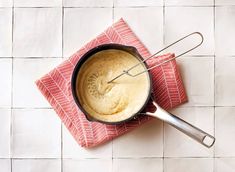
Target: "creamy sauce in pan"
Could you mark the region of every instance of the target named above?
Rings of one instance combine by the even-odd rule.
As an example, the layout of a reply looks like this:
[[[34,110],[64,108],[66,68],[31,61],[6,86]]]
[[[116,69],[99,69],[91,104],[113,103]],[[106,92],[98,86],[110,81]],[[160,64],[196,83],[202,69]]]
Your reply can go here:
[[[106,83],[125,70],[140,62],[137,58],[132,55],[124,51],[120,50],[111,49],[109,50],[104,50],[93,55],[83,64],[78,74],[77,78],[76,87],[76,91],[80,102],[84,109],[93,117],[100,120],[108,122],[115,122],[126,119],[137,113],[144,104],[148,96],[150,87],[149,78],[148,74],[144,73],[136,77],[132,77],[125,75],[110,83]],[[131,74],[135,74],[144,70],[145,70],[145,66],[141,64],[137,66],[137,67],[130,71]]]

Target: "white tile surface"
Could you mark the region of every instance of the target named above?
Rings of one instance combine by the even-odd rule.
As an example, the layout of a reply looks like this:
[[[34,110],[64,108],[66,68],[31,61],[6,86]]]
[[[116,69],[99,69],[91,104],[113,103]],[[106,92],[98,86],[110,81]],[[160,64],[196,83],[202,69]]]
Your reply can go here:
[[[0,162],[1,172],[11,172],[11,164],[10,159],[0,159]]]
[[[113,5],[113,0],[63,0],[63,3],[65,7],[112,7]]]
[[[36,85],[35,86],[35,81],[59,64],[59,62],[62,60],[58,58],[45,58],[41,59],[14,59],[13,62],[14,69],[13,70],[13,106],[16,107],[50,107],[49,103],[46,100],[41,94]]]
[[[0,76],[1,80],[0,99],[0,107],[10,107],[11,105],[11,94],[12,76],[12,60],[10,59],[1,59],[0,57]]]
[[[81,158],[79,159],[86,158],[111,158],[112,156],[112,142],[93,148],[87,149],[83,148],[79,145],[78,144],[69,132],[65,126],[63,126],[63,157],[66,158]]]
[[[224,56],[220,58],[216,58],[215,69],[215,97],[216,105],[221,106],[234,106],[235,104],[235,80],[234,76],[235,68],[234,69],[235,63],[235,58],[233,57],[224,57]]]
[[[114,159],[113,162],[113,172],[132,172],[141,172],[145,171],[150,172],[161,172],[163,171],[162,160],[161,158],[147,158],[143,159]],[[142,148],[143,150],[143,147]]]
[[[213,148],[209,149],[196,142],[181,132],[180,132],[171,126],[165,123],[164,128],[164,156],[169,157],[212,157],[213,155]],[[203,108],[201,107],[189,107],[185,108],[178,108],[171,112],[174,114],[190,123],[207,132],[212,135],[213,135],[214,123],[214,108],[212,107]]]
[[[0,45],[0,57],[10,57],[12,53],[12,9],[10,8],[0,8],[0,39],[1,37]],[[0,7],[1,5],[1,0],[0,2]]]
[[[65,159],[63,162],[63,172],[72,172],[76,171],[83,172],[94,172],[95,169],[95,172],[112,172],[112,159],[93,159],[75,160],[69,160]]]
[[[62,6],[62,0],[14,0],[14,6],[17,7],[58,7]]]
[[[161,121],[159,120],[154,120],[147,124],[123,136],[118,138],[113,141],[113,156],[116,157],[162,157],[163,155],[163,125]]]
[[[149,7],[147,8],[115,8],[114,11],[114,19],[117,20],[122,17],[124,18],[124,19],[135,33],[136,33],[138,37],[146,46],[152,53],[156,52],[156,51],[161,49],[163,45],[163,8],[161,7]]]
[[[199,172],[197,171],[204,172],[213,172],[213,159],[203,158],[197,159],[199,158],[186,158],[188,159],[180,158],[170,159],[166,158],[164,162],[164,172],[173,172],[177,171],[182,172]]]
[[[167,45],[188,34],[197,31],[201,32],[204,36],[204,43],[199,47],[195,50],[189,53],[191,55],[213,55],[214,53],[214,42],[213,19],[213,7],[166,7],[165,12],[165,35],[166,43]],[[200,42],[197,38],[200,38],[198,37],[191,37],[186,40],[181,44],[177,44],[180,46],[174,46],[172,50],[174,52],[179,53],[189,49],[194,46]]]
[[[217,140],[215,144],[215,155],[218,157],[226,157],[226,156],[230,157],[234,157],[235,155],[234,141],[235,137],[234,133],[235,133],[235,109],[234,107],[216,107],[215,116],[215,132]]]
[[[10,172],[12,159],[12,172],[22,172],[61,171],[68,172],[72,171],[133,172],[153,171],[160,172],[199,172],[233,172],[235,167],[235,150],[233,144],[235,129],[234,125],[235,101],[234,57],[228,56],[235,56],[234,44],[235,36],[235,0],[133,0],[129,1],[115,0],[14,0],[14,9],[12,0],[0,0],[0,93],[0,172]],[[159,121],[152,122],[111,142],[93,149],[85,149],[80,147],[64,127],[62,136],[60,120],[52,109],[39,109],[50,107],[33,82],[61,62],[61,56],[68,57],[111,24],[122,17],[124,18],[137,35],[152,53],[163,47],[163,37],[167,45],[184,35],[193,31],[199,31],[203,33],[205,39],[202,46],[187,56],[178,60],[186,89],[190,101],[173,111],[184,119],[195,124],[206,131],[212,134],[215,126],[216,142],[215,147],[208,150],[175,129],[165,124],[165,135],[163,135],[163,124]],[[175,53],[185,50],[197,42],[194,38],[174,48]],[[10,125],[12,125],[13,134],[10,138]],[[214,122],[214,106],[216,106],[216,118]],[[11,108],[13,108],[13,118],[11,119]],[[197,57],[193,55],[204,55],[204,57]],[[11,101],[11,90],[14,96]],[[214,52],[216,56],[214,67]],[[63,156],[61,165],[61,152]],[[162,4],[166,6],[165,11]],[[62,44],[64,49],[62,55]],[[14,23],[12,27],[12,17]],[[14,75],[10,75],[12,70]],[[214,105],[214,95],[216,100]],[[13,69],[11,68],[13,60]]]
[[[61,24],[62,20],[62,12],[61,8],[15,8],[14,13],[14,19],[13,54],[14,57],[62,57],[62,28]]]
[[[234,33],[235,27],[235,19],[234,21],[235,15],[235,6],[230,6],[226,7],[217,7],[215,8],[216,20],[215,35],[216,55],[235,55],[234,43],[235,35],[235,31]]]
[[[0,7],[12,7],[13,3],[13,0],[0,0]]]
[[[64,11],[64,56],[67,57],[71,55],[78,50],[86,43],[102,32],[107,27],[112,23],[112,9],[110,8],[65,8]]]
[[[55,113],[52,109],[13,109],[13,146],[12,150],[14,158],[60,158],[61,142],[61,124],[59,119]]]
[[[215,161],[215,172],[233,172],[235,168],[235,158],[216,158]]]
[[[212,106],[214,103],[214,62],[213,57],[181,57],[181,58],[177,60],[183,81],[185,85],[185,87],[188,97],[188,102],[182,106]]]
[[[168,5],[171,6],[171,5],[174,6],[212,6],[214,5],[214,1],[212,0],[165,0],[165,5],[168,6]]]
[[[235,5],[235,1],[233,0],[215,0],[215,5]]]
[[[129,1],[123,0],[114,0],[114,6],[117,7],[123,7],[132,6],[130,7],[139,6],[162,6],[163,4],[163,0],[133,0]]]
[[[0,109],[0,146],[0,158],[10,158],[10,133],[11,117],[11,110],[9,109]]]
[[[43,159],[45,160],[35,159],[16,159],[18,160],[13,160],[12,165],[12,172],[47,172],[61,172],[60,164],[60,160],[58,159]]]

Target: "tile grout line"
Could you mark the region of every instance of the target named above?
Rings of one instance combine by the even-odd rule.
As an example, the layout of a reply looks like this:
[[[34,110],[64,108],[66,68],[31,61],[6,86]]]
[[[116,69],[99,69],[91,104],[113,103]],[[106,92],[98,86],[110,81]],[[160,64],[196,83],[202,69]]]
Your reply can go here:
[[[163,158],[168,159],[211,159],[214,157],[210,156],[174,156],[176,157],[172,156],[167,156]],[[142,159],[157,159],[162,160],[162,157],[151,157],[148,156],[144,157],[117,157],[113,159],[137,159],[141,160]],[[222,156],[218,157],[215,158],[230,158],[235,159],[235,156],[229,156],[231,157],[225,156],[224,157]],[[101,158],[84,158],[87,159],[103,159]],[[74,159],[72,158],[65,158],[68,159]]]
[[[62,19],[62,21],[61,25],[62,23],[61,30],[62,28],[61,32],[62,30],[61,34],[62,38],[61,41],[62,39],[61,45],[62,51],[61,49],[62,60],[64,57],[64,5],[63,7],[64,1],[62,0],[62,9],[61,13],[62,11],[62,17],[61,15]],[[61,169],[61,172],[63,172],[63,123],[61,122],[60,121],[61,125],[61,159],[60,157],[61,165],[60,163],[61,167],[60,165]]]
[[[13,107],[10,109],[27,109],[25,110],[29,109],[27,110],[36,109],[54,109],[50,107]],[[0,107],[0,109],[6,109],[6,107]]]
[[[62,58],[62,56],[57,56],[55,57],[56,56],[51,57],[53,56],[50,57],[50,56],[45,57],[41,56],[37,56],[33,57],[32,56],[28,57],[14,57],[13,58],[17,59],[55,59]],[[3,57],[4,58],[8,59],[6,58],[12,58],[13,57]],[[1,56],[0,58],[3,58]]]
[[[201,7],[235,7],[235,5],[165,5],[166,8],[171,7],[169,8],[174,7],[172,8],[177,7],[196,7],[194,8]],[[112,8],[112,6],[61,6],[64,8]],[[149,6],[118,6],[115,8],[148,8],[163,7],[163,5],[153,5]],[[16,8],[62,8],[59,6],[23,6],[19,7],[19,6],[17,7],[13,7]],[[4,6],[3,8],[1,5],[0,9],[7,8],[13,8],[9,6],[10,7]]]
[[[113,0],[112,9],[112,23],[114,23],[114,0]]]
[[[162,140],[163,144],[163,153],[162,157],[163,155],[162,162],[162,170],[163,172],[166,170],[164,169],[165,163],[165,123],[163,120],[162,124],[163,130],[163,142]],[[165,18],[166,20],[165,15],[165,0],[163,0],[163,47],[165,47],[166,41],[166,34],[165,36],[166,32],[165,34],[166,29],[165,24]]]
[[[214,129],[213,127],[214,136],[215,138],[215,131],[216,133],[215,128],[215,117],[216,119],[215,115],[215,113],[216,107],[215,109],[216,102],[215,104],[216,100],[216,89],[215,74],[215,59],[216,61],[215,57],[215,53],[216,55],[215,50],[216,46],[215,45],[215,41],[216,43],[215,38],[216,40],[215,35],[215,0],[212,2],[214,2],[213,11],[213,20],[214,24],[213,22],[214,39],[214,58],[213,56],[214,62],[214,116],[213,123]],[[215,170],[215,146],[213,146],[213,172],[215,172],[216,168]]]
[[[213,156],[174,156],[166,156],[163,158],[168,159],[213,159]],[[54,158],[46,157],[48,158],[42,157],[17,157],[15,158],[11,158],[14,160],[59,160],[62,158],[57,158],[53,157]],[[145,156],[141,157],[142,156],[138,157],[117,157],[113,158],[114,160],[119,159],[140,159],[138,160],[145,159],[157,159],[162,160],[162,157],[158,156]],[[88,158],[82,157],[84,158],[63,158],[65,160],[107,160],[107,158]],[[215,158],[222,159],[230,158],[235,160],[235,156],[215,156]],[[9,160],[9,158],[0,158],[0,160]]]
[[[61,49],[62,48],[61,52],[62,54],[61,55],[63,60],[64,56],[64,8],[62,5],[62,29],[61,27],[62,31],[62,42],[61,47],[62,45]],[[62,4],[63,4],[63,0],[62,0]]]
[[[13,61],[13,49],[14,45],[13,47],[14,42],[13,38],[14,34],[14,16],[15,18],[14,14],[15,10],[14,9],[14,0],[12,0],[12,26],[12,30],[11,37],[12,35],[11,42],[12,40],[11,55],[11,60],[12,58],[11,63],[11,114],[10,119],[11,117],[10,122],[10,171],[13,172],[13,66],[14,68]]]
[[[194,7],[196,8],[199,7],[235,7],[235,5],[165,5],[164,3],[165,7]],[[148,8],[163,7],[163,5],[157,5],[145,6],[141,5],[143,6],[118,6],[115,8]],[[65,7],[62,5],[63,8],[109,8],[113,6],[67,6]],[[13,8],[62,8],[59,6],[20,6],[16,7]],[[10,7],[0,7],[0,9],[3,8],[12,8]]]

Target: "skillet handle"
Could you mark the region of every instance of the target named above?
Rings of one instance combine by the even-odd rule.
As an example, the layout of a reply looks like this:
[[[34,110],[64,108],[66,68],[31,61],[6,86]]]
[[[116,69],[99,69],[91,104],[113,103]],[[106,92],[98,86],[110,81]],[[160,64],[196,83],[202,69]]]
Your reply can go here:
[[[197,141],[203,145],[209,148],[212,147],[215,141],[215,138],[209,134],[196,127],[180,118],[168,112],[163,109],[154,101],[153,100],[153,104],[156,108],[156,111],[154,112],[146,112],[145,114],[150,116],[158,118],[166,122],[177,129],[181,131],[193,139]]]

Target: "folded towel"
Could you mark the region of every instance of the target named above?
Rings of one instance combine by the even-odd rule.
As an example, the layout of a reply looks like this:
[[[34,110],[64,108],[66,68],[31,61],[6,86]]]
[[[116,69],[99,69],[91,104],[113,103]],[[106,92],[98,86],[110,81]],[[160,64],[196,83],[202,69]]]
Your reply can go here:
[[[108,43],[117,43],[136,47],[141,55],[145,58],[151,55],[149,52],[128,26],[122,18],[119,21],[115,23],[102,33],[83,47],[57,67],[41,78],[36,81],[36,84],[38,88],[48,101],[56,112],[64,124],[68,129],[78,143],[79,144],[84,147],[92,147],[108,141],[114,138],[130,131],[151,120],[153,118],[143,115],[141,115],[137,118],[119,125],[108,125],[95,122],[89,122],[77,106],[71,94],[71,76],[74,68],[80,57],[90,49],[98,45]],[[152,70],[151,72],[153,83],[153,94],[157,103],[165,109],[170,109],[187,101],[187,97],[185,91],[181,77],[175,59]],[[166,54],[166,55],[155,57],[147,62],[150,66],[170,58],[174,57],[174,54]]]

